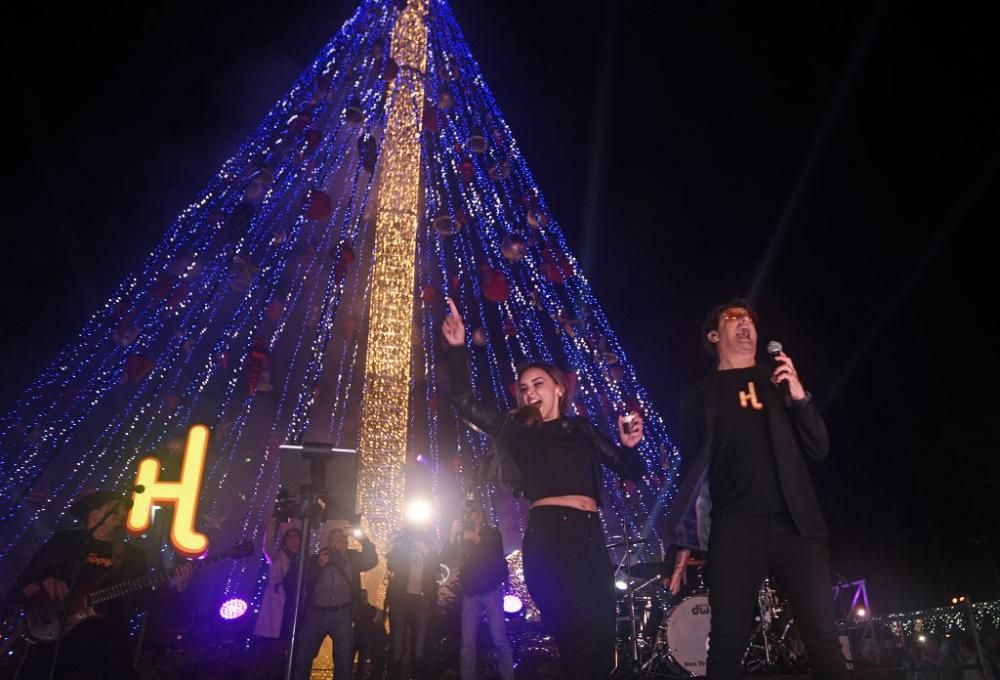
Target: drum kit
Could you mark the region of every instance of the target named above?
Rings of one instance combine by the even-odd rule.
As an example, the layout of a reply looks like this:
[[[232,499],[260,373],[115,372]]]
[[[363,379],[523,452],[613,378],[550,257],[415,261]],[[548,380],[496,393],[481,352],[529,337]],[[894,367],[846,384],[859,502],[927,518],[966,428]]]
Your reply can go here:
[[[704,563],[700,560],[688,560],[689,584],[675,597],[664,586],[661,576],[663,563],[658,561],[628,564],[644,543],[653,543],[655,539],[634,540],[625,535],[608,544],[608,548],[625,548],[616,573],[616,583],[619,587],[615,679],[646,678],[684,678],[706,676],[710,617],[709,591],[704,580]],[[752,630],[743,662],[744,673],[801,672],[807,669],[794,619],[783,597],[769,580],[765,580],[759,589]]]

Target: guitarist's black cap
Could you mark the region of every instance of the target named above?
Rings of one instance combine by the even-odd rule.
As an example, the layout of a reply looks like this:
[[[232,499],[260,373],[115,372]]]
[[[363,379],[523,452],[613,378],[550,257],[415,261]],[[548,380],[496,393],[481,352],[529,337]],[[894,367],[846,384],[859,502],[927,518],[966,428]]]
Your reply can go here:
[[[71,516],[80,521],[84,521],[90,512],[113,500],[120,500],[126,509],[130,509],[133,505],[133,500],[120,493],[109,491],[93,491],[82,496],[75,501],[70,507],[68,511]]]

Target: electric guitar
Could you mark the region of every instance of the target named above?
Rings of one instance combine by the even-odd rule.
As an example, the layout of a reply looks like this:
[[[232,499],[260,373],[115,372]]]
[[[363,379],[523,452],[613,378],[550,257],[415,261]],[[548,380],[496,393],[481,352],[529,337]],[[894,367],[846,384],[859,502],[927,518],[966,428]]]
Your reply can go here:
[[[130,594],[165,583],[174,577],[177,567],[154,572],[109,586],[97,588],[79,585],[61,607],[50,599],[44,589],[29,598],[25,606],[23,621],[29,637],[38,642],[51,642],[60,638],[60,631],[64,637],[79,624],[89,619],[102,616],[94,607]],[[254,553],[253,543],[248,541],[239,544],[227,551],[205,559],[188,562],[196,571],[221,560],[246,558]]]

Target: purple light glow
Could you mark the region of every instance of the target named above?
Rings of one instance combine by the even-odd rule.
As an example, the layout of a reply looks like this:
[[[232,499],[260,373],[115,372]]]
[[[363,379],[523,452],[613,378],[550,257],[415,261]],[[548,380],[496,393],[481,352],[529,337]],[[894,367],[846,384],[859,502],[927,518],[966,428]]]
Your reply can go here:
[[[233,598],[224,602],[220,607],[219,614],[222,619],[229,620],[234,620],[244,615],[248,608],[248,603],[244,600],[240,598]]]
[[[503,603],[503,607],[506,614],[515,614],[521,611],[523,604],[522,600],[516,595],[509,594],[504,596]]]

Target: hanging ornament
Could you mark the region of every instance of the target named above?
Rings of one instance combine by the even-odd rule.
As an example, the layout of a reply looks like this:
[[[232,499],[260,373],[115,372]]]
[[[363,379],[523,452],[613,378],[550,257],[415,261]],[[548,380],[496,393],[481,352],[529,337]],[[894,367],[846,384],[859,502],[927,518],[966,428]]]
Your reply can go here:
[[[499,271],[492,269],[487,265],[481,266],[482,288],[484,295],[488,300],[498,303],[505,301],[509,295],[509,284],[504,274]]]
[[[432,222],[432,227],[440,236],[451,236],[458,233],[461,229],[461,225],[453,219],[448,213],[442,211]]]
[[[438,91],[438,106],[441,110],[446,111],[450,110],[455,105],[455,98],[451,89],[446,86],[441,86]]]
[[[488,148],[488,144],[486,138],[480,129],[473,129],[470,134],[468,141],[468,148],[473,153],[480,154],[486,152]]]
[[[358,140],[357,145],[360,161],[364,169],[370,174],[374,173],[377,157],[377,147],[374,135],[370,133],[363,133]]]
[[[118,344],[124,347],[133,343],[138,336],[139,330],[135,323],[133,322],[133,318],[130,316],[121,321],[112,335],[112,339]]]
[[[430,286],[424,286],[421,291],[422,300],[424,304],[431,304],[436,298],[437,291],[434,287]]]
[[[361,100],[356,96],[352,96],[348,101],[344,115],[346,121],[351,124],[360,124],[364,119],[364,110]]]
[[[503,332],[506,337],[512,337],[518,335],[519,331],[513,319],[509,316],[503,321]]]
[[[121,381],[125,383],[136,384],[140,382],[151,372],[155,365],[151,359],[137,354],[132,354],[127,359],[125,372]]]
[[[433,136],[438,134],[440,127],[437,109],[427,104],[424,109],[422,120],[423,130]]]
[[[472,182],[474,177],[474,167],[471,158],[465,157],[460,164],[460,174],[463,181],[468,184]]]
[[[314,80],[314,89],[313,94],[314,98],[323,99],[326,95],[332,82],[331,75],[325,71]]]
[[[330,196],[319,189],[313,188],[308,193],[305,201],[306,205],[305,215],[307,219],[315,221],[323,221],[328,220],[332,213],[332,202]]]
[[[237,240],[247,229],[251,222],[255,212],[254,206],[246,202],[242,202],[235,208],[226,220],[226,227],[230,240]]]
[[[295,135],[303,131],[307,125],[311,122],[311,116],[305,112],[301,112],[290,118],[288,125],[289,132],[293,135]]]
[[[504,257],[508,260],[512,262],[520,261],[525,256],[527,248],[524,241],[520,236],[514,235],[508,235],[503,240],[501,246],[501,250]]]
[[[452,275],[449,280],[449,287],[452,292],[459,290],[461,283],[461,277],[457,275]]]
[[[565,311],[561,311],[555,316],[554,320],[561,326],[563,332],[571,338],[576,337],[576,327],[579,322],[570,316]]]
[[[163,300],[170,292],[177,280],[176,276],[168,273],[160,273],[157,277],[151,289],[150,294],[153,299],[157,301]]]
[[[273,386],[271,383],[271,376],[269,370],[265,369],[261,371],[256,388],[256,392],[261,393],[267,393],[273,391]]]
[[[532,307],[537,311],[544,311],[544,307],[541,303],[539,295],[537,290],[531,290],[529,294],[531,301]]]
[[[340,283],[345,278],[350,265],[356,260],[351,241],[344,241],[340,246],[337,263],[334,268],[335,279]]]
[[[248,258],[237,255],[233,259],[233,263],[228,283],[229,288],[236,292],[246,292],[249,288],[255,275],[261,270]]]
[[[437,73],[440,80],[447,82],[455,81],[458,77],[458,70],[454,63],[454,59],[451,55],[443,54],[437,68]]]
[[[255,179],[261,182],[264,186],[268,186],[272,184],[274,180],[274,177],[271,171],[265,167],[261,167],[258,171]]]
[[[304,142],[302,150],[303,155],[307,155],[317,148],[322,140],[322,131],[317,128],[310,128],[306,133],[304,137]]]
[[[399,72],[399,68],[395,60],[391,58],[386,59],[381,74],[381,78],[388,82],[394,81]]]
[[[176,409],[180,402],[180,397],[174,393],[167,393],[161,396],[163,403],[165,412],[169,414],[173,413]]]
[[[566,384],[566,397],[567,401],[571,400],[575,397],[578,381],[578,377],[575,371],[570,371],[568,370],[564,372],[564,376]]]
[[[244,193],[244,200],[250,203],[255,204],[259,202],[266,192],[266,187],[259,179],[255,178],[250,181]]]
[[[271,358],[263,341],[259,340],[254,343],[250,351],[247,368],[248,372],[248,391],[250,395],[254,395],[257,391],[258,385],[261,379],[262,372],[270,366],[271,362]]]
[[[487,343],[488,339],[486,331],[481,327],[477,327],[472,334],[472,341],[475,346],[480,347],[485,347]]]
[[[275,298],[270,301],[265,310],[265,316],[269,321],[276,322],[280,320],[284,316],[285,308],[283,303],[279,298]]]
[[[540,268],[544,276],[554,283],[561,284],[574,275],[573,267],[567,256],[560,251],[554,251],[550,248],[546,248],[542,252],[543,263]]]
[[[164,306],[165,312],[172,312],[181,307],[188,294],[189,290],[188,286],[185,283],[176,287],[169,296],[166,301]]]

